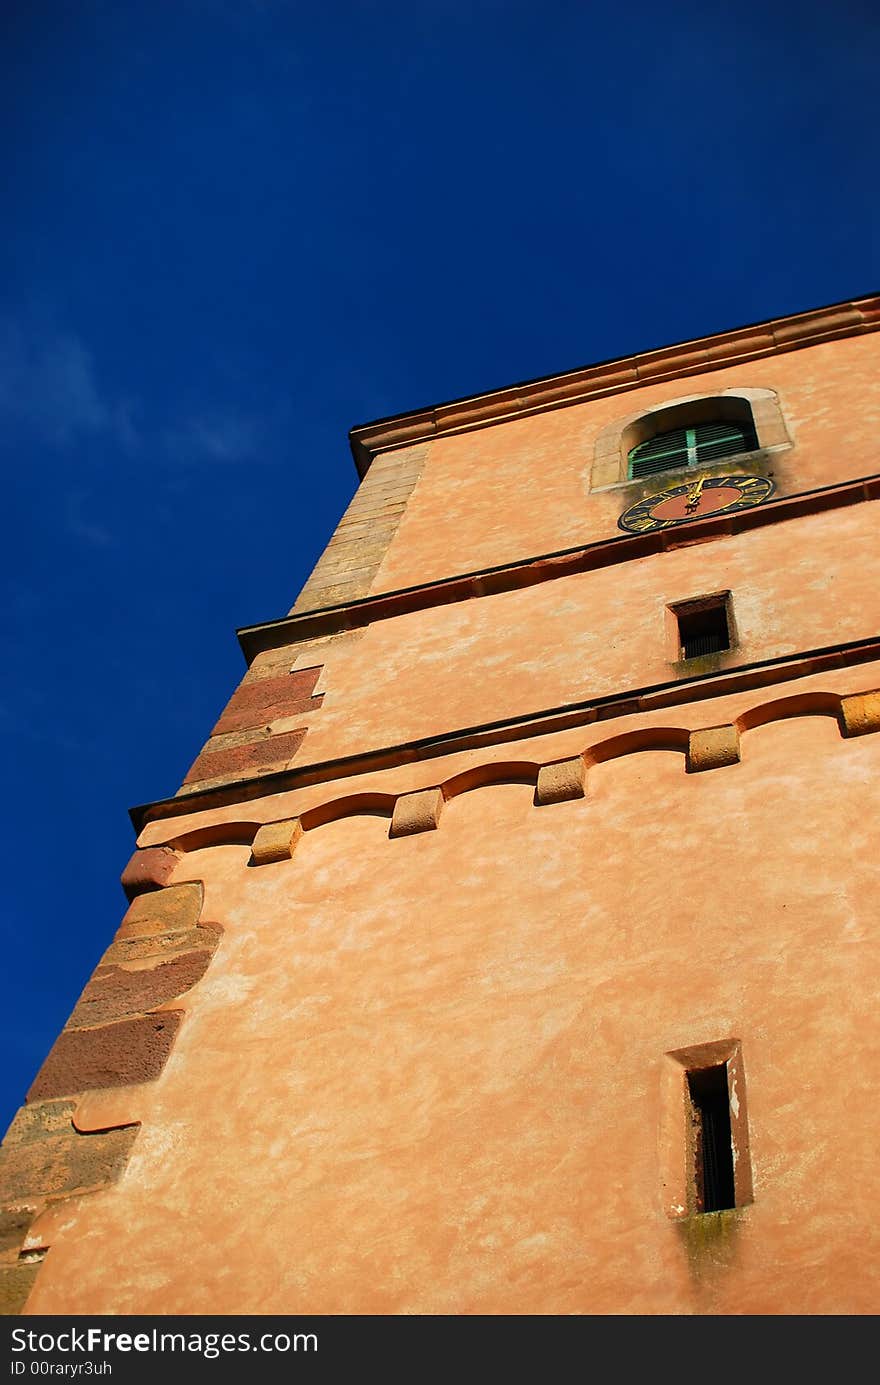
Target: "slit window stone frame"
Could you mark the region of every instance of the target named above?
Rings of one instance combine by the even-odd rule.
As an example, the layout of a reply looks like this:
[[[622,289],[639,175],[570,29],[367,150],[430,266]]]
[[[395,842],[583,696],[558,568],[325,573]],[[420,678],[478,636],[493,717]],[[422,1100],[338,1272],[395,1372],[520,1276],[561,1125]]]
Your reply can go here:
[[[665,1214],[672,1220],[682,1220],[717,1213],[705,1212],[701,1204],[700,1176],[697,1163],[699,1155],[694,1107],[688,1080],[689,1073],[725,1066],[729,1098],[735,1203],[730,1212],[750,1205],[754,1200],[749,1124],[746,1096],[746,1081],[741,1042],[737,1037],[670,1050],[663,1055],[661,1090],[660,1139],[661,1198]]]

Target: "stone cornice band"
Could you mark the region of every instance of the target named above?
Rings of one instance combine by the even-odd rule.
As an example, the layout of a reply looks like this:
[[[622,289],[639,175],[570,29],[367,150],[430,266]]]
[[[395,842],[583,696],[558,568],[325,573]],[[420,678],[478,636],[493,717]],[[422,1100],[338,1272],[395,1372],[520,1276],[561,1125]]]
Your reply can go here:
[[[872,295],[809,311],[590,366],[391,417],[353,428],[348,435],[358,474],[363,477],[378,453],[630,390],[667,379],[677,379],[829,341],[880,329],[880,295]]]

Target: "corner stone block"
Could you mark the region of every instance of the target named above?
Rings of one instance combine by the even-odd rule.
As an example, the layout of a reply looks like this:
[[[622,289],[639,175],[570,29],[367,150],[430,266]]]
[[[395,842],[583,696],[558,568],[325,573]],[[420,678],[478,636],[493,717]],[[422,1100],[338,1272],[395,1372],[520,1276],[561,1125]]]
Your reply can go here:
[[[189,882],[140,895],[133,901],[123,919],[116,936],[120,939],[151,936],[157,934],[183,932],[196,927],[202,906],[203,886],[197,882]]]
[[[66,1029],[85,1029],[125,1019],[153,1010],[186,993],[202,978],[211,959],[211,950],[185,952],[150,967],[128,970],[112,965],[92,977],[86,986],[67,1024]]]
[[[258,829],[252,845],[252,859],[255,866],[290,859],[302,834],[302,828],[299,818],[266,824]]]
[[[182,1018],[181,1011],[162,1011],[140,1017],[103,1025],[96,1028],[63,1030],[41,1067],[28,1094],[28,1102],[32,1103],[94,1089],[129,1085],[153,1080],[160,1075],[171,1049]]]
[[[81,1135],[72,1126],[74,1103],[70,1101],[38,1102],[20,1109],[9,1129],[0,1152],[0,1184],[4,1200],[22,1209],[21,1215],[26,1217],[25,1207],[36,1208],[46,1199],[106,1186],[121,1177],[139,1129],[137,1125],[117,1128],[95,1134]]]
[[[0,1271],[0,1316],[16,1316],[20,1314],[32,1289],[40,1264],[36,1262],[3,1267]]]
[[[411,835],[436,829],[438,827],[444,800],[441,788],[435,788],[400,796],[397,800],[394,807],[389,836],[393,838]]]
[[[0,1211],[0,1261],[11,1263],[16,1262],[25,1238],[36,1213],[35,1207],[12,1207]]]
[[[213,953],[218,943],[222,931],[217,924],[201,924],[191,930],[157,933],[144,937],[119,937],[111,943],[100,960],[96,974],[105,974],[108,968],[137,968],[142,962],[152,967],[179,956],[207,951]]]
[[[122,874],[121,881],[127,897],[130,901],[142,893],[162,888],[168,883],[180,858],[174,850],[166,845],[138,850],[132,856]]]
[[[583,798],[586,793],[586,768],[582,755],[571,759],[550,764],[539,768],[534,802],[537,807],[559,802]]]
[[[739,733],[734,725],[724,725],[690,732],[687,755],[687,772],[694,773],[734,764],[740,761]]]
[[[842,697],[840,709],[840,721],[842,734],[846,737],[858,736],[880,730],[880,690],[867,693]]]

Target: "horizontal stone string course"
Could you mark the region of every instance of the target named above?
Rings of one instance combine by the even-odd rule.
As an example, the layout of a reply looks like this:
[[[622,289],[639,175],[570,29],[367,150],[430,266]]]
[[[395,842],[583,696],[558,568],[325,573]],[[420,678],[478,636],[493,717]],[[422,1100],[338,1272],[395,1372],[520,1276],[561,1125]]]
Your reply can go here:
[[[594,745],[580,755],[531,768],[535,785],[534,802],[537,807],[586,797],[588,764],[606,762],[645,750],[662,749],[684,752],[686,772],[699,773],[740,763],[742,732],[796,717],[820,715],[836,717],[843,737],[860,736],[880,729],[880,691],[848,696],[818,692],[766,704],[743,713],[738,722],[690,731],[683,728],[649,728]],[[454,777],[449,783],[400,795],[376,795],[376,804],[365,804],[365,795],[355,795],[308,810],[303,821],[292,819],[260,826],[253,840],[251,864],[258,865],[290,859],[303,832],[366,810],[381,816],[392,816],[388,836],[393,839],[438,829],[444,804],[453,798],[489,785],[524,782],[525,769],[521,762],[508,766],[497,762]],[[232,838],[239,825],[227,822],[222,828]],[[177,839],[178,849],[185,849],[185,837]],[[200,846],[209,844],[197,833]]]
[[[191,988],[205,972],[221,935],[218,926],[201,921],[204,888],[197,882],[166,884],[186,849],[186,840],[178,838],[173,846],[149,847],[135,853],[124,874],[126,888],[136,896],[33,1085],[27,1103],[15,1118],[0,1151],[0,1313],[19,1313],[25,1306],[44,1252],[30,1230],[47,1204],[109,1187],[123,1173],[139,1128],[136,1122],[92,1133],[78,1132],[73,1123],[78,1099],[84,1092],[154,1080],[162,1073],[184,1012],[164,1007]],[[856,737],[880,730],[880,690],[843,696],[819,690],[750,708],[734,723],[688,731],[681,728],[649,728],[595,745],[583,754],[545,765],[490,763],[457,775],[447,785],[451,796],[501,782],[534,783],[537,806],[584,798],[588,765],[653,748],[684,750],[688,773],[738,764],[741,732],[780,720],[817,715],[835,717],[842,737]],[[389,836],[403,837],[437,829],[446,799],[442,785],[400,795],[358,794],[308,810],[306,827],[316,827],[358,810],[391,817]],[[266,825],[226,823],[209,840],[202,829],[191,834],[196,849],[227,839],[251,842],[254,865],[290,859],[303,833],[303,822],[295,817]]]
[[[387,463],[395,454],[388,449],[407,447],[412,450],[437,437],[478,427],[491,420],[512,419],[568,404],[625,392],[647,382],[702,373],[708,367],[738,364],[802,346],[880,329],[879,297],[869,296],[846,304],[796,315],[782,322],[760,324],[596,365],[475,396],[428,410],[414,411],[397,419],[357,427],[350,432],[352,450],[359,473],[363,476],[372,468]]]
[[[827,487],[774,498],[761,505],[743,511],[698,517],[669,529],[634,535],[623,534],[552,553],[543,553],[490,568],[389,591],[363,592],[357,597],[330,599],[339,589],[322,593],[322,604],[301,610],[297,607],[286,617],[243,628],[237,633],[245,658],[250,662],[282,645],[287,649],[301,641],[316,642],[420,611],[433,610],[468,599],[487,597],[629,562],[685,546],[691,541],[725,537],[774,524],[880,499],[880,474],[875,473]]]

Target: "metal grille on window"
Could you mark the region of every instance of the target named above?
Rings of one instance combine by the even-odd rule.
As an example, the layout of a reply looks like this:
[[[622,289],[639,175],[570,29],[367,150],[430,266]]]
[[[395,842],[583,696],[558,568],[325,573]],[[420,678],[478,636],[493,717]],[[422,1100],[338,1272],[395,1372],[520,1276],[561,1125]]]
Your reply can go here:
[[[702,1212],[714,1212],[734,1207],[736,1203],[727,1068],[725,1064],[687,1073],[695,1129],[695,1171],[698,1208]]]
[[[725,602],[701,606],[691,610],[679,610],[678,617],[681,659],[691,659],[730,649],[730,636]]]
[[[727,457],[754,450],[758,445],[753,425],[718,421],[675,430],[657,435],[631,449],[629,456],[629,479],[638,479],[663,472],[702,465]]]

